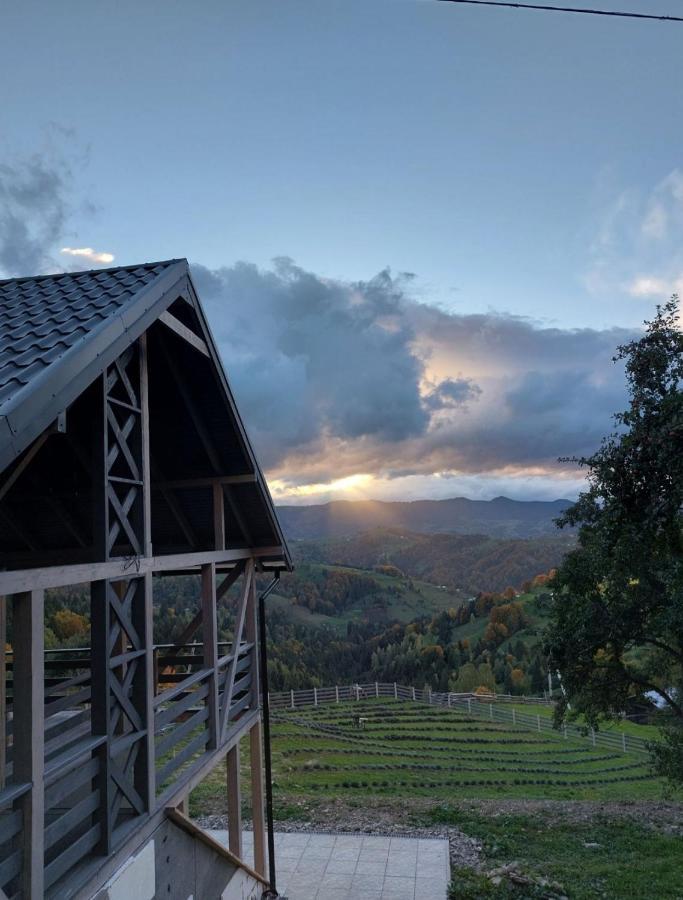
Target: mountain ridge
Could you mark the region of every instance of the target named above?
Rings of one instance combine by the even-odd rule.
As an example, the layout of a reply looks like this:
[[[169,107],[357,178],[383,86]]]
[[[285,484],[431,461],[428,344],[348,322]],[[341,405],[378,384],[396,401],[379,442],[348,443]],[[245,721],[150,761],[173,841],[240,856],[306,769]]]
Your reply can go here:
[[[459,497],[437,500],[386,501],[374,500],[337,500],[326,503],[302,506],[292,505],[278,505],[277,512],[284,531],[289,540],[311,540],[354,536],[378,528],[405,528],[411,532],[426,533],[480,534],[493,537],[530,538],[554,535],[558,531],[554,521],[573,501],[565,499],[550,501],[520,501],[501,496],[487,501]]]

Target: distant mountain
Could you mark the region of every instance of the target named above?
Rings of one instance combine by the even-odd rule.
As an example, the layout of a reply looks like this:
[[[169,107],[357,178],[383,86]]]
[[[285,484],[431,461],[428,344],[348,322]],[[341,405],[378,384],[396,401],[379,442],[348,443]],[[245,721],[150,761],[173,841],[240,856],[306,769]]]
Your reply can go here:
[[[408,502],[359,501],[334,501],[326,504],[306,506],[278,506],[278,515],[286,536],[292,540],[314,540],[353,536],[378,528],[405,529],[412,532],[428,533],[476,534],[504,538],[527,538],[548,536],[558,534],[554,521],[572,502],[564,499],[552,501],[517,501],[501,496],[489,501],[472,500],[461,497],[443,500],[424,500]]]

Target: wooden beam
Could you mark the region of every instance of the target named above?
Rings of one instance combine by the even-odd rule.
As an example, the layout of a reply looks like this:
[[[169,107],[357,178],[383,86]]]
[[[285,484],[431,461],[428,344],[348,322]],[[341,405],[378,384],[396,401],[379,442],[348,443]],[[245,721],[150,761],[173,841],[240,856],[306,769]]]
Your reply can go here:
[[[155,483],[151,483],[151,490],[159,490],[181,529],[188,543],[193,550],[196,549],[198,543],[193,529],[173,493],[173,487],[167,485],[157,464],[150,457],[150,465],[151,473]]]
[[[157,490],[166,490],[201,488],[211,487],[216,484],[231,485],[258,483],[258,475],[255,473],[243,473],[243,474],[198,478],[174,480],[161,480],[155,481],[152,485],[152,489]]]
[[[190,396],[187,386],[178,372],[175,364],[164,341],[159,341],[160,345],[168,366],[169,370],[187,411],[193,423],[194,428],[203,446],[215,474],[219,475],[221,471],[221,465],[219,456],[206,426]]]
[[[152,556],[151,521],[151,494],[150,455],[150,436],[149,431],[150,425],[149,406],[148,369],[147,334],[143,333],[138,340],[139,350],[139,398],[141,413],[141,469],[142,491],[142,541],[145,556]]]
[[[254,868],[265,877],[266,869],[266,843],[264,805],[264,783],[262,759],[262,728],[260,718],[250,730],[250,766],[252,801],[252,814],[254,845]]]
[[[281,546],[271,546],[217,551],[203,551],[191,553],[172,554],[147,558],[143,557],[134,561],[120,559],[97,563],[90,563],[0,572],[0,595],[7,595],[30,590],[71,585],[104,579],[114,579],[152,572],[187,570],[212,562],[218,565],[253,559],[270,558],[283,559],[283,550]]]
[[[7,735],[7,704],[6,692],[7,670],[6,666],[7,614],[7,601],[3,595],[0,599],[0,790],[4,789],[6,781]]]
[[[214,483],[212,491],[213,507],[213,516],[214,546],[216,550],[223,550],[225,547],[225,519],[224,496],[224,489],[222,485]]]
[[[14,778],[18,783],[31,783],[31,789],[22,799],[23,826],[21,839],[23,856],[21,876],[21,892],[23,897],[38,898],[43,896],[44,870],[44,615],[44,593],[39,590],[15,595],[13,599],[13,631],[14,661],[13,692]]]
[[[175,641],[174,646],[169,650],[168,655],[172,656],[184,646],[196,632],[202,622],[202,609],[200,605],[200,608]],[[216,604],[220,601],[235,582],[243,571],[243,565],[238,563],[232,571],[225,576],[216,591]]]
[[[159,316],[159,320],[172,331],[208,358],[210,358],[210,353],[207,345],[205,341],[167,310]]]
[[[224,740],[228,726],[232,696],[236,674],[240,648],[251,588],[252,581],[254,577],[254,560],[249,560],[245,566],[243,591],[236,614],[232,648],[232,660],[226,675],[225,685],[223,695],[223,707],[221,713],[220,742]]]
[[[206,563],[201,570],[201,602],[202,624],[203,654],[203,667],[213,670],[208,680],[208,692],[207,696],[209,740],[206,749],[213,750],[218,746],[219,740],[218,673],[217,623],[216,600],[216,575],[214,563]]]
[[[31,445],[17,464],[12,472],[0,488],[0,499],[1,501],[37,454],[51,434],[56,430],[54,424],[44,431]]]
[[[243,870],[255,880],[266,886],[269,884],[266,877],[261,873],[254,869],[217,841],[208,833],[173,807],[166,809],[167,816],[179,826],[202,842],[220,856],[226,859],[234,866]]]
[[[226,756],[227,817],[228,823],[228,849],[238,857],[242,858],[243,849],[242,844],[241,797],[240,756],[240,747],[238,741],[228,752]]]

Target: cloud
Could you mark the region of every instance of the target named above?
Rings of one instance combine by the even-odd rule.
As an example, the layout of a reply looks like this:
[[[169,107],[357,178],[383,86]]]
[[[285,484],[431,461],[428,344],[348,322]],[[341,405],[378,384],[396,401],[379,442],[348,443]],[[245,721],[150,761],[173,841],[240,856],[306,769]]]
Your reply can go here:
[[[459,407],[465,407],[467,403],[478,398],[481,393],[481,388],[470,379],[461,377],[457,378],[445,378],[429,391],[423,398],[423,402],[427,409],[434,411]]]
[[[683,274],[677,278],[673,279],[667,279],[656,277],[651,277],[643,276],[635,278],[627,287],[628,293],[635,297],[654,298],[667,298],[674,294],[679,294],[683,293]]]
[[[675,168],[645,192],[628,189],[615,190],[610,199],[604,202],[597,216],[598,225],[591,247],[591,267],[583,278],[588,290],[595,294],[626,294],[635,298],[664,297],[681,290],[683,267],[683,171]]]
[[[611,416],[626,404],[623,369],[611,361],[616,347],[635,336],[633,330],[547,329],[523,318],[494,313],[471,315],[456,314],[417,300],[413,281],[383,271],[367,282],[346,282],[322,277],[296,266],[291,260],[278,260],[270,271],[245,263],[215,270],[193,265],[193,274],[212,323],[241,410],[264,467],[277,484],[278,497],[308,485],[331,485],[360,474],[367,476],[355,486],[373,496],[373,483],[383,496],[425,485],[431,477],[432,491],[456,490],[458,484],[494,484],[498,494],[502,483],[546,484],[535,493],[548,493],[548,485],[576,484],[580,478],[575,468],[557,462],[558,457],[590,454],[612,426]]]
[[[74,257],[80,258],[96,264],[107,264],[113,262],[115,258],[114,255],[108,252],[99,252],[90,247],[78,248],[62,247],[60,253]]]
[[[71,174],[68,165],[36,155],[27,160],[12,164],[0,163],[0,269],[10,276],[34,274],[46,271],[55,265],[51,255],[53,248],[63,232],[69,209],[68,197],[70,188]]]

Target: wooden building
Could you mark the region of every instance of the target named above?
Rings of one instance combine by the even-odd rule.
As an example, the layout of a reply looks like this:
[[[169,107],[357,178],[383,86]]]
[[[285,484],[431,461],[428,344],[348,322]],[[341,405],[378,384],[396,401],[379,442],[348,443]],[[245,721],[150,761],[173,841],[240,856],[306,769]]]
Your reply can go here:
[[[204,898],[268,896],[264,804],[256,584],[292,566],[269,493],[248,440],[185,259],[136,266],[0,281],[0,606],[0,882],[0,898]],[[47,652],[44,646],[44,604],[52,589],[71,587],[90,596],[91,646],[81,651]],[[196,576],[198,614],[170,646],[154,644],[153,597],[160,578],[182,574]],[[189,792],[225,757],[230,844],[224,849],[194,827],[184,813]],[[239,792],[239,739],[250,744],[255,853],[252,867],[242,861]],[[229,598],[235,610],[234,642],[221,645],[217,635],[217,606]]]

